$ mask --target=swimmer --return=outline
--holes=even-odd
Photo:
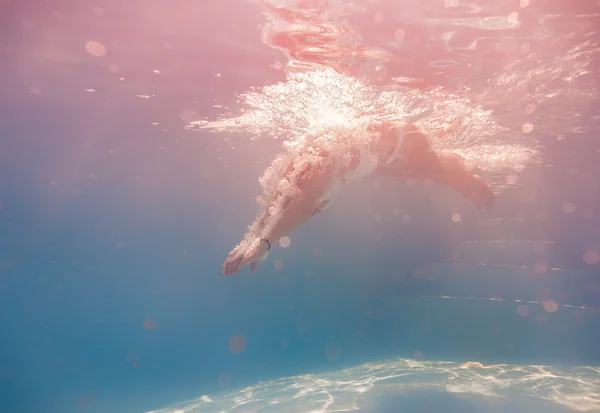
[[[395,177],[428,179],[454,189],[471,201],[478,208],[490,208],[494,201],[494,194],[482,179],[468,170],[462,158],[457,154],[436,153],[430,149],[428,139],[413,122],[428,114],[424,113],[416,116],[404,127],[388,121],[376,122],[369,126],[369,130],[377,136],[372,148],[360,147],[351,149],[348,163],[329,155],[327,150],[314,142],[295,156],[287,165],[267,206],[251,227],[240,244],[233,249],[223,264],[222,271],[223,275],[233,275],[249,263],[253,272],[261,260],[265,259],[272,246],[285,236],[289,235],[301,224],[330,206],[336,194],[344,183],[364,177],[376,172]]]

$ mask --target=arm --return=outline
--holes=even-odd
[[[223,274],[231,275],[237,272],[245,265],[250,262],[254,270],[259,261],[263,258],[272,245],[282,237],[290,234],[300,225],[311,217],[319,207],[320,199],[330,186],[333,175],[331,165],[326,157],[310,158],[302,155],[294,159],[293,164],[279,182],[278,187],[266,210],[256,220],[245,235],[242,241],[229,255],[223,265]]]

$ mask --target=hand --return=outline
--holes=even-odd
[[[252,271],[256,269],[258,262],[264,258],[269,249],[269,247],[266,242],[258,241],[258,245],[254,246],[249,252],[243,251],[243,245],[241,244],[232,250],[228,257],[223,264],[222,269],[223,275],[232,275],[240,271],[244,266],[250,262]]]

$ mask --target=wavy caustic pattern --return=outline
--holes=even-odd
[[[558,412],[575,411],[588,412],[600,410],[600,369],[592,367],[575,367],[568,369],[540,366],[514,365],[484,365],[478,362],[464,363],[400,359],[378,363],[371,363],[327,374],[312,374],[286,378],[253,385],[240,390],[214,397],[205,396],[167,408],[147,413],[238,412],[340,412],[344,411],[385,412],[411,411],[410,398],[416,390],[421,390],[428,399],[441,398],[437,411],[448,411],[455,410],[449,400],[450,395],[459,395],[463,397],[462,410],[473,411],[472,403],[485,402],[485,406],[479,405],[481,411],[492,411],[496,404],[514,408],[520,398],[526,400],[526,411],[546,411]],[[393,408],[385,409],[386,397],[393,398]],[[429,404],[420,400],[416,408],[420,409]],[[541,406],[536,406],[536,398]]]

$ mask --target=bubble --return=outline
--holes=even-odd
[[[600,255],[598,251],[594,250],[586,250],[583,255],[583,258],[582,256],[584,262],[590,265],[594,265],[599,263],[600,261]]]
[[[459,222],[461,221],[461,217],[460,214],[456,213],[453,213],[451,217],[452,221],[455,222]]]
[[[102,43],[95,41],[88,41],[85,46],[87,52],[92,55],[98,57],[104,56],[106,53],[106,48]]]
[[[279,241],[279,245],[283,248],[287,248],[290,246],[291,242],[290,238],[286,236],[282,237],[281,237]]]
[[[274,262],[274,267],[278,270],[282,270],[284,268],[284,264],[282,260],[278,260]]]
[[[331,343],[324,347],[324,354],[327,360],[331,362],[339,360],[342,354],[342,350],[340,346],[339,345],[334,343]]]
[[[374,19],[375,23],[381,23],[383,20],[383,14],[379,12],[374,15]]]
[[[574,204],[570,202],[569,202],[562,204],[562,211],[565,213],[570,214],[575,212],[576,208]]]
[[[525,113],[528,114],[532,114],[534,113],[536,109],[536,105],[534,104],[527,104],[525,108]]]
[[[239,354],[243,353],[245,349],[247,344],[247,340],[245,336],[242,334],[234,334],[234,335],[230,337],[228,344],[229,349],[231,353],[235,354]]]
[[[400,28],[396,30],[394,34],[394,37],[396,41],[401,42],[404,40],[406,33],[404,32],[406,31],[401,28]]]
[[[157,323],[155,319],[151,318],[147,318],[149,319],[144,320],[143,324],[143,328],[147,330],[151,330],[156,328],[157,327]]]
[[[506,184],[511,185],[513,185],[517,183],[519,179],[519,176],[515,174],[511,174],[511,175],[506,176],[505,180]]]
[[[533,125],[530,123],[525,123],[522,127],[522,132],[525,133],[530,133],[533,129]]]
[[[542,301],[542,305],[545,311],[552,313],[557,311],[558,307],[557,303],[554,301],[549,299]]]
[[[520,316],[525,317],[529,314],[529,308],[526,306],[522,304],[521,304],[517,306],[517,312]]]

